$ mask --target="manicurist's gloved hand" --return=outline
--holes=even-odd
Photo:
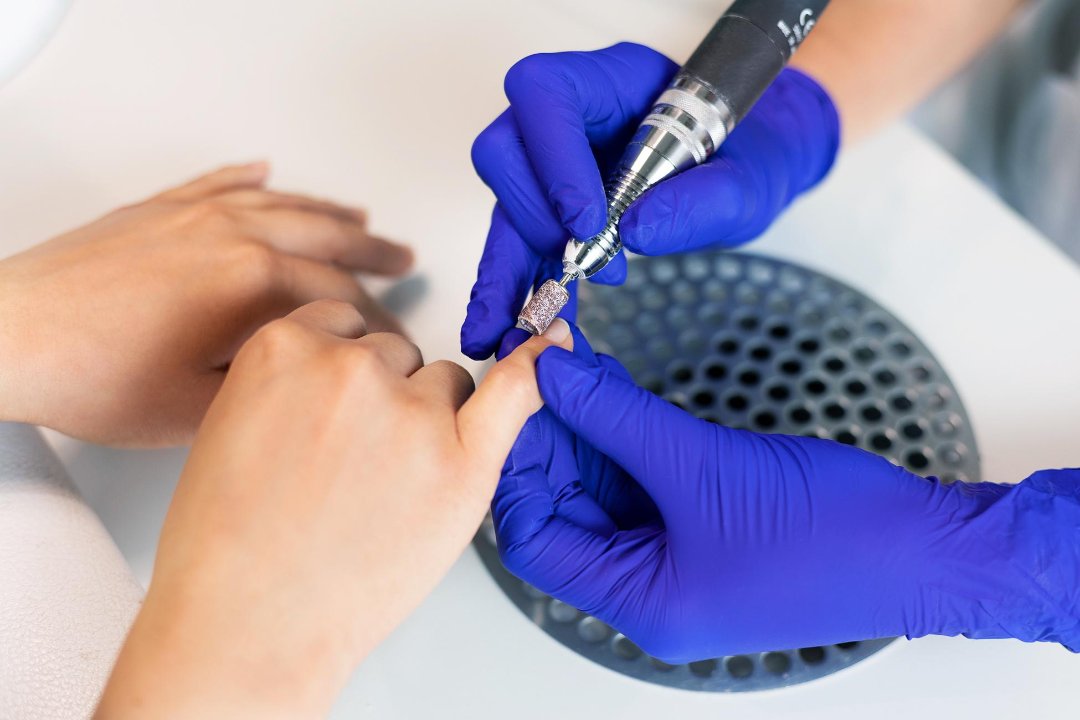
[[[645,46],[623,43],[600,51],[541,54],[522,59],[508,71],[504,85],[511,106],[480,134],[473,147],[473,162],[480,176],[496,195],[497,203],[462,332],[462,352],[479,360],[493,353],[503,333],[512,326],[528,292],[537,281],[561,274],[561,255],[569,234],[583,239],[600,232],[607,219],[603,181],[633,133],[678,68],[674,62]],[[637,254],[658,255],[714,246],[733,246],[757,237],[798,194],[815,185],[830,169],[839,145],[839,123],[835,108],[826,92],[812,78],[789,68],[783,72],[709,161],[651,189],[624,214],[619,228],[626,247]],[[617,284],[625,278],[625,258],[620,256],[592,279]]]
[[[609,623],[659,659],[678,662],[737,653],[901,635],[944,634],[1056,641],[1080,651],[1080,470],[1041,471],[1014,487],[988,483],[944,485],[912,474],[868,452],[824,440],[732,430],[696,418],[633,384],[614,359],[594,356],[577,334],[573,353],[559,349],[544,351],[537,364],[538,383],[547,407],[528,421],[506,464],[493,506],[500,553],[508,569],[537,588]]]

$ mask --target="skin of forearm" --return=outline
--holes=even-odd
[[[1015,11],[1025,4],[1023,0],[833,0],[804,44],[792,60],[792,65],[812,75],[828,90],[840,112],[845,143],[857,141],[910,108],[959,70],[1004,29]]]
[[[21,283],[19,277],[11,270],[7,261],[0,260],[0,422],[34,422],[35,418],[31,416],[27,392],[33,381],[28,375],[27,356],[33,354],[28,346],[32,343],[34,334],[24,324],[28,311],[19,300]]]
[[[152,590],[129,636],[95,716],[95,720],[117,720],[145,717],[149,714],[164,718],[200,717],[208,720],[257,715],[263,718],[307,718],[324,717],[355,664],[351,657],[333,644],[292,643],[288,624],[260,622],[249,609],[233,607],[226,613],[206,602],[186,600],[184,591],[159,595]],[[265,633],[273,627],[277,637],[268,645]]]

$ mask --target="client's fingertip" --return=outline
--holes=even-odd
[[[368,239],[372,245],[374,259],[358,269],[381,275],[393,277],[402,275],[412,268],[415,260],[415,253],[411,247],[379,236],[369,234]]]
[[[391,261],[388,265],[390,274],[400,275],[411,269],[415,263],[416,254],[413,248],[407,245],[386,241],[388,246]]]
[[[570,326],[565,319],[557,317],[552,322],[542,336],[542,337],[551,342],[569,349],[573,349],[573,340]]]

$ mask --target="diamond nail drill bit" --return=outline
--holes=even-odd
[[[534,335],[542,334],[569,300],[569,293],[565,286],[574,278],[570,275],[564,275],[560,281],[548,280],[539,287],[521,312],[518,318],[518,326]]]
[[[622,248],[618,225],[625,210],[649,188],[674,175],[704,162],[715,152],[784,67],[827,5],[827,0],[736,0],[709,32],[639,126],[607,182],[607,223],[601,232],[587,240],[570,239],[563,254],[563,277],[557,282],[549,279],[537,290],[519,315],[518,326],[537,335],[543,332],[569,299],[568,283],[592,276],[609,263]]]

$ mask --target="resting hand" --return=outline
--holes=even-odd
[[[41,424],[90,441],[124,445],[169,445],[189,442],[239,346],[260,326],[320,297],[344,300],[361,308],[373,328],[396,330],[399,326],[365,293],[351,273],[358,271],[396,275],[412,264],[409,250],[367,233],[363,212],[304,197],[265,190],[267,166],[258,164],[224,168],[134,205],[120,209],[93,223],[0,262],[0,419]]]

